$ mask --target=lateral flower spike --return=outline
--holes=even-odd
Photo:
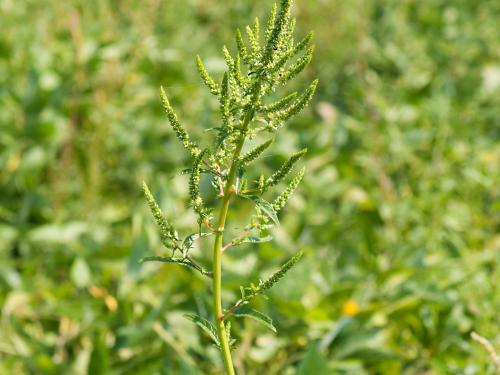
[[[242,293],[242,297],[235,306],[236,307],[240,306],[247,303],[255,297],[262,294],[267,290],[274,286],[284,275],[300,261],[303,256],[303,252],[300,251],[292,257],[267,279],[264,281],[260,281],[259,285],[255,287],[252,283],[250,287],[244,287],[240,288]]]
[[[299,73],[303,71],[305,67],[309,64],[312,59],[313,54],[314,50],[314,45],[311,45],[306,51],[303,56],[298,59],[295,63],[291,65],[285,73],[281,76],[280,83],[285,83],[290,80],[296,77]]]
[[[255,18],[254,23],[252,28],[251,29],[248,25],[246,29],[251,48],[252,54],[256,58],[260,52],[261,46],[260,48],[260,43],[259,39],[260,35],[260,27],[258,18]]]
[[[245,154],[240,158],[239,163],[242,166],[248,165],[251,162],[256,159],[272,144],[274,140],[270,139],[265,142],[259,145]]]
[[[282,0],[280,10],[277,16],[274,21],[272,30],[269,35],[266,46],[265,52],[263,58],[263,66],[267,66],[271,61],[273,57],[273,52],[278,49],[283,38],[283,35],[286,31],[289,22],[290,16],[291,0]]]
[[[151,193],[146,183],[143,181],[143,192],[155,220],[159,229],[160,237],[162,243],[165,247],[170,249],[177,247],[177,243],[179,240],[177,232],[173,227],[167,220],[162,213],[160,208],[158,204]]]
[[[196,60],[197,68],[200,75],[202,79],[209,89],[212,94],[217,96],[220,92],[220,88],[219,86],[213,79],[205,68],[201,59],[199,55],[197,55]]]
[[[220,103],[220,110],[224,127],[226,128],[228,132],[231,132],[233,129],[232,119],[229,106],[230,103],[229,98],[229,93],[228,74],[224,72],[221,88],[219,101]]]
[[[246,83],[245,80],[242,75],[241,68],[241,57],[239,53],[235,56],[235,61],[233,67],[233,74],[235,79],[238,84],[239,85],[243,87]]]
[[[274,25],[276,18],[277,10],[277,6],[275,2],[272,7],[270,15],[268,20],[268,24],[265,32],[265,36],[266,40],[270,40],[269,39],[273,30]]]
[[[236,42],[238,50],[238,52],[244,62],[248,64],[249,62],[249,57],[248,52],[242,37],[241,32],[238,28],[236,31]]]
[[[271,288],[275,284],[294,266],[299,262],[303,255],[303,251],[299,251],[298,253],[291,258],[284,264],[280,268],[280,269],[273,274],[273,275],[258,286],[257,290],[261,293]]]
[[[199,148],[191,141],[189,136],[182,126],[179,122],[177,117],[170,104],[164,89],[163,87],[160,87],[160,97],[170,123],[177,137],[182,143],[185,148],[195,157],[199,152]]]
[[[302,40],[281,57],[271,69],[272,72],[275,72],[282,68],[286,63],[289,60],[300,53],[302,50],[308,46],[314,35],[314,34],[315,33],[311,32],[305,36]]]
[[[274,112],[280,110],[284,108],[296,98],[297,94],[297,92],[293,92],[276,102],[266,105],[261,108],[261,113],[267,113]]]
[[[284,207],[298,185],[301,181],[304,175],[305,169],[306,168],[302,168],[300,172],[295,176],[284,191],[277,197],[273,203],[273,207],[276,212],[280,210]]]
[[[193,209],[199,216],[198,221],[200,225],[207,216],[207,211],[204,207],[204,203],[200,191],[200,183],[201,163],[205,154],[206,154],[207,150],[205,149],[198,154],[194,161],[191,175],[189,185],[189,190],[190,198]]]
[[[293,103],[286,109],[274,113],[269,117],[276,120],[281,121],[285,121],[296,115],[304,109],[312,98],[317,87],[318,81],[316,78],[311,84],[297,100]]]
[[[278,170],[265,181],[264,187],[264,191],[273,186],[277,185],[280,181],[284,179],[291,170],[296,162],[307,152],[306,148],[292,155]]]
[[[234,67],[234,60],[228,50],[226,46],[223,46],[223,55],[227,65],[230,72],[233,71]]]

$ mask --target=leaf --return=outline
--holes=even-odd
[[[332,372],[329,368],[328,364],[324,356],[319,352],[315,343],[308,348],[306,354],[301,363],[298,370],[297,375],[322,374],[332,374]]]
[[[351,332],[340,341],[337,343],[338,347],[332,353],[333,358],[338,359],[345,359],[359,356],[361,358],[375,358],[379,359],[395,357],[395,353],[389,348],[387,346],[384,341],[384,335],[382,331],[378,329],[370,329],[358,332]]]
[[[265,213],[276,225],[280,224],[275,210],[274,209],[272,204],[264,199],[258,196],[252,195],[241,195],[246,199],[248,199],[253,201],[257,207]]]
[[[262,243],[271,241],[273,238],[274,237],[267,235],[269,236],[261,237],[250,236],[242,240],[241,243]]]
[[[171,263],[179,264],[183,265],[190,266],[187,260],[183,258],[175,257],[154,256],[153,256],[147,256],[149,257],[144,257],[139,260],[140,263],[156,261],[158,262]]]
[[[322,350],[326,350],[338,336],[348,325],[352,323],[352,318],[350,317],[342,317],[330,330],[322,339],[319,344],[319,349]]]
[[[28,234],[29,240],[38,243],[66,244],[76,242],[78,242],[82,235],[89,232],[88,224],[81,222],[75,222],[77,221],[64,224],[48,224],[39,226],[29,231]]]
[[[236,344],[236,339],[232,338],[231,333],[231,322],[229,321],[228,320],[225,324],[226,332],[230,348],[233,349],[234,347],[235,342]]]
[[[253,309],[245,306],[238,309],[234,312],[233,311],[232,315],[242,317],[247,317],[255,320],[261,323],[276,333],[277,331],[273,324],[272,320],[270,317],[263,313]]]
[[[186,314],[183,316],[190,320],[197,325],[210,336],[210,338],[214,341],[217,346],[219,346],[218,334],[216,329],[215,327],[211,322],[204,318],[196,314]]]
[[[89,285],[91,281],[92,277],[90,269],[87,263],[83,257],[76,258],[71,267],[70,275],[72,280],[77,287],[83,288]]]
[[[194,263],[188,258],[173,257],[155,256],[148,256],[140,259],[140,263],[156,261],[159,262],[169,263],[173,263],[188,267],[193,269],[208,277],[213,277],[212,273],[206,270],[201,266]]]
[[[214,233],[208,232],[204,232],[202,233],[196,232],[187,236],[184,240],[182,246],[182,253],[183,257],[186,257],[194,242],[196,240],[201,237],[212,235]]]
[[[147,253],[148,249],[148,240],[146,228],[145,223],[141,221],[139,230],[134,230],[133,237],[132,248],[127,265],[126,271],[127,275],[134,277],[137,275],[141,267],[139,263],[140,259]],[[135,222],[136,217],[134,217]]]
[[[105,340],[102,334],[98,334],[98,336],[94,338],[93,343],[94,344],[89,363],[88,368],[88,374],[103,374],[108,373],[110,366],[109,351],[106,345]]]

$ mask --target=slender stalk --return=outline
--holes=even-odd
[[[253,111],[249,111],[244,120],[240,137],[233,155],[229,173],[226,181],[222,203],[219,214],[218,225],[216,229],[216,236],[214,241],[213,264],[213,305],[220,345],[223,357],[225,368],[228,375],[235,375],[231,354],[229,342],[223,319],[224,315],[222,306],[221,291],[222,255],[223,239],[224,229],[228,212],[230,199],[233,192],[233,185],[235,180],[238,160],[244,143],[248,126],[253,117]]]

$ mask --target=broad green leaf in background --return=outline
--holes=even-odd
[[[71,267],[71,278],[75,285],[80,288],[84,288],[90,285],[92,278],[92,274],[87,262],[83,257],[76,257]]]
[[[299,366],[298,370],[297,375],[303,375],[320,374],[324,375],[333,374],[333,373],[329,368],[328,364],[325,358],[318,350],[317,345],[314,343],[309,346]]]
[[[88,374],[103,375],[107,373],[110,368],[109,351],[106,345],[105,339],[102,334],[98,334],[94,339],[93,343],[93,347],[88,368]]]

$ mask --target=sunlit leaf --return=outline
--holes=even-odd
[[[270,329],[274,332],[277,332],[276,328],[274,327],[272,319],[270,317],[263,313],[253,309],[246,306],[243,306],[231,314],[235,316],[246,317],[256,320]]]
[[[74,261],[70,272],[72,280],[78,288],[83,288],[91,284],[92,275],[89,267],[85,259],[81,257],[77,257]]]
[[[272,241],[273,237],[269,235],[268,236],[262,237],[251,236],[244,238],[246,239],[241,240],[241,243],[262,243]]]
[[[258,196],[252,195],[242,195],[242,197],[243,197],[250,200],[254,202],[257,207],[262,211],[277,225],[279,225],[279,220],[277,216],[277,214],[271,203],[262,198]]]
[[[214,342],[218,347],[219,345],[218,334],[216,329],[215,327],[211,322],[204,318],[196,314],[185,314],[184,316],[200,327]]]
[[[212,235],[214,233],[208,232],[202,232],[204,233],[195,232],[186,237],[183,242],[182,247],[182,251],[183,257],[187,256],[190,249],[192,248],[194,241],[201,237]]]
[[[298,370],[297,375],[303,375],[320,374],[324,375],[333,374],[333,372],[329,369],[328,364],[325,358],[318,350],[316,344],[312,344],[307,351],[305,356],[301,362]]]

